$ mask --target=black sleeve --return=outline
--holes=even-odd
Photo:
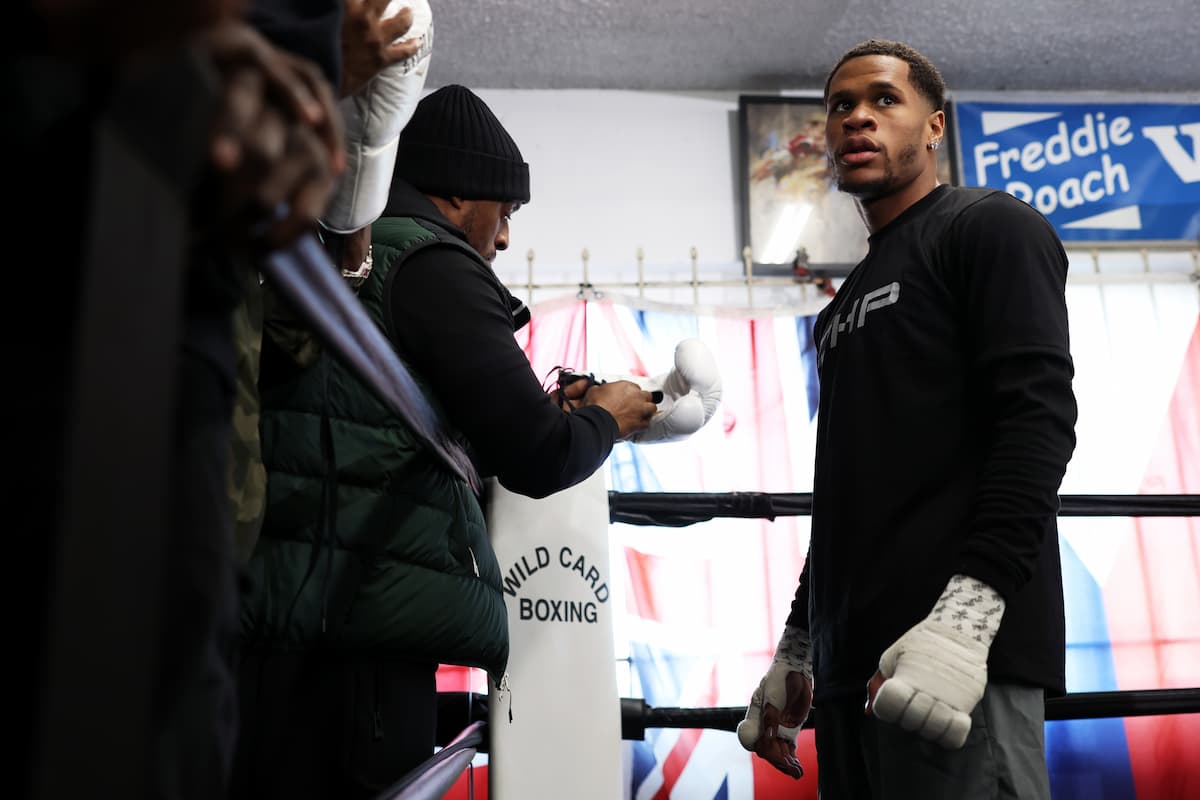
[[[985,451],[974,494],[968,542],[959,566],[961,573],[985,581],[1007,599],[1031,578],[1045,535],[1053,535],[1059,506],[1058,491],[1075,443],[1074,428],[1077,410],[1072,388],[1073,366],[1070,354],[1065,289],[1067,257],[1052,226],[1030,206],[998,192],[975,204],[959,217],[950,241],[965,301],[962,308],[971,362],[972,399],[977,405]]]
[[[509,298],[503,286],[466,255],[446,247],[432,247],[414,254],[390,277],[389,298],[396,344],[404,358],[427,380],[452,425],[466,436],[483,475],[495,475],[507,489],[537,499],[586,480],[605,461],[620,431],[614,418],[604,409],[594,405],[566,414],[548,397],[515,339]]]
[[[800,576],[789,614],[786,620],[785,625],[796,627],[809,632],[809,565],[811,558],[811,544],[810,546]]]

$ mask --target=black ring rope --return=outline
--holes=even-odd
[[[1045,699],[1046,720],[1050,721],[1200,713],[1200,688],[1133,690],[1071,693],[1064,696]],[[656,707],[648,705],[642,698],[620,698],[622,734],[622,740],[642,740],[648,728],[703,728],[733,732],[746,713],[746,706],[700,708]],[[439,696],[438,725],[438,739],[439,745],[467,724],[467,718],[486,721],[488,717],[488,698],[485,694],[465,692],[441,692]],[[804,727],[812,727],[811,716]],[[481,746],[479,752],[486,752],[486,746]]]
[[[743,492],[721,493],[609,492],[610,522],[669,527],[681,527],[716,518],[774,519],[778,517],[811,515],[812,493],[765,493]],[[1200,687],[1188,688],[1071,693],[1044,701],[1047,721],[1200,713]],[[746,713],[746,706],[701,708],[653,707],[640,698],[620,698],[622,740],[642,740],[648,728],[704,728],[733,732]],[[1123,516],[1134,517],[1200,517],[1200,495],[1186,494],[1158,495],[1061,495],[1059,517]],[[445,743],[472,721],[488,722],[488,695],[468,692],[443,692],[439,693],[438,744]],[[487,752],[486,736],[479,746],[479,752]],[[812,728],[811,716],[804,727]]]
[[[785,516],[806,516],[812,513],[812,493],[768,493],[746,492],[715,493],[629,492],[609,491],[610,522],[668,527],[681,527],[716,518],[753,518],[773,520]],[[1165,494],[1161,495],[1060,495],[1060,517],[1120,516],[1137,517],[1179,517],[1200,516],[1200,494]]]

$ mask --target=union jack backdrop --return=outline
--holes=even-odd
[[[539,377],[551,375],[556,365],[611,374],[657,375],[670,368],[675,343],[691,336],[706,341],[721,367],[723,404],[708,426],[686,441],[642,446],[618,443],[608,463],[609,484],[614,491],[791,492],[811,490],[817,388],[811,317],[674,313],[571,298],[535,307],[533,323],[517,335]],[[610,529],[614,593],[618,684],[622,695],[644,697],[651,706],[744,706],[772,657],[808,546],[808,518],[789,517],[776,520],[718,520],[677,529],[615,525]],[[1077,449],[1061,491],[1072,494],[1200,493],[1200,329],[1195,288],[1185,285],[1069,286],[1068,291],[1080,413]],[[1188,518],[1117,518],[1060,519],[1067,615],[1069,691],[1200,687],[1200,521]],[[1192,752],[1200,738],[1200,715],[1048,722],[1046,742],[1054,797],[1060,800],[1151,800],[1200,796],[1200,761]],[[797,783],[744,752],[731,732],[659,728],[627,746],[628,798],[635,800],[815,799],[817,766],[811,731],[802,733],[798,750],[807,774]],[[486,691],[480,678],[444,668],[441,688]],[[479,757],[473,796],[486,798],[486,757]],[[451,797],[467,797],[462,780]]]

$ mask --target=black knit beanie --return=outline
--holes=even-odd
[[[516,144],[486,104],[466,87],[451,84],[431,93],[419,102],[410,120],[400,134],[393,177],[405,180],[422,193],[442,197],[527,203],[530,197],[529,170]]]

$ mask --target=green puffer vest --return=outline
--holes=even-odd
[[[263,394],[262,439],[268,477],[267,510],[260,540],[247,568],[252,585],[242,605],[242,627],[248,644],[299,650],[319,646],[485,668],[499,684],[508,658],[508,629],[498,563],[487,536],[483,512],[471,489],[414,439],[408,427],[340,362],[324,353],[315,365]],[[384,299],[388,275],[415,252],[426,247],[455,247],[487,265],[464,243],[429,223],[390,217],[374,223],[374,268],[358,292],[371,317],[385,329]],[[428,399],[434,401],[419,375],[413,373]]]

